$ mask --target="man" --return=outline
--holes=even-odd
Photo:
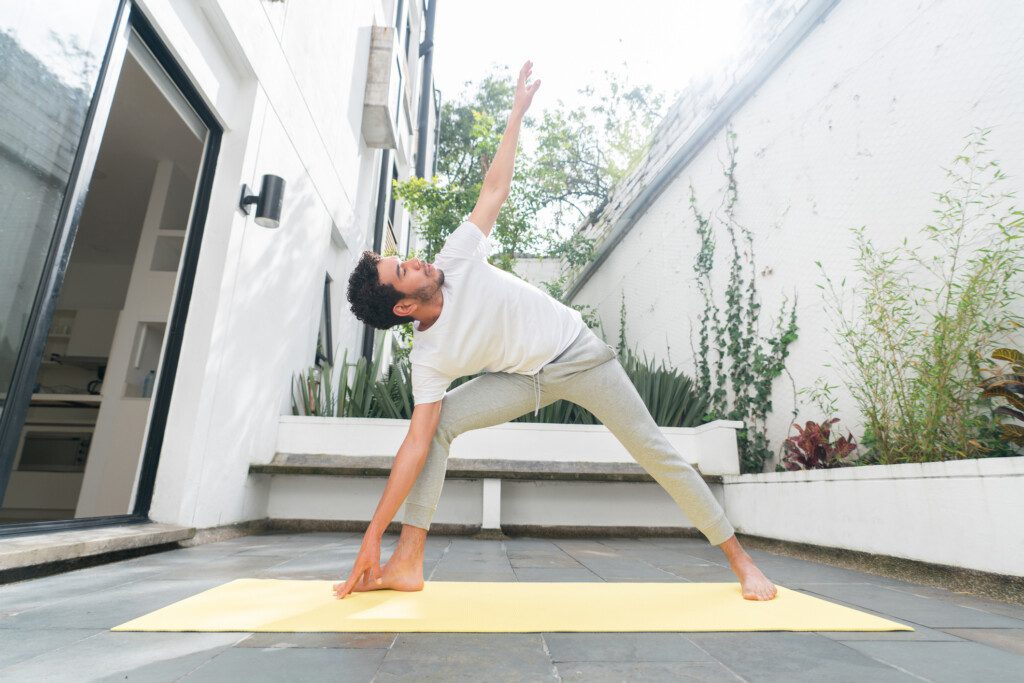
[[[386,485],[347,581],[333,585],[339,599],[352,592],[387,588],[414,592],[423,588],[423,544],[441,493],[450,443],[460,433],[505,422],[562,398],[587,408],[619,439],[632,455],[666,490],[711,543],[721,547],[741,584],[744,599],[769,600],[776,596],[775,585],[758,569],[734,536],[733,528],[702,478],[665,439],[617,359],[615,352],[583,323],[580,314],[535,287],[487,263],[489,234],[510,189],[520,124],[541,81],[527,85],[532,63],[527,61],[521,69],[507,126],[470,217],[450,235],[432,265],[417,259],[382,258],[372,251],[364,252],[349,281],[348,299],[357,318],[381,330],[412,320],[414,340],[410,357],[415,405],[407,435],[398,451]],[[405,512],[399,543],[383,570],[380,566],[380,538],[404,500]],[[482,375],[446,393],[451,380],[483,371]]]

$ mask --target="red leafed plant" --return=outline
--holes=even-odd
[[[786,454],[782,462],[785,469],[791,470],[832,468],[851,465],[856,458],[849,457],[856,449],[857,445],[851,432],[846,437],[831,434],[832,425],[839,421],[837,417],[818,424],[809,420],[804,427],[794,422],[793,427],[798,431],[798,435],[787,438],[784,443]]]

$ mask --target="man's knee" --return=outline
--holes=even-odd
[[[442,403],[441,413],[434,438],[447,448],[455,438],[464,431],[461,427],[455,413],[450,410],[446,410],[446,405]]]

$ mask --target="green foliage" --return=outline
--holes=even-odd
[[[380,335],[374,351],[374,362],[368,363],[365,357],[361,357],[354,363],[348,362],[346,349],[340,368],[339,381],[336,393],[331,390],[331,377],[334,369],[329,365],[315,366],[295,379],[291,412],[296,415],[355,417],[406,418],[411,416],[413,401],[410,366],[406,357],[396,357],[385,374],[381,374],[381,358],[386,335]]]
[[[540,119],[525,117],[510,195],[496,221],[490,237],[499,247],[489,259],[493,265],[513,273],[516,257],[539,254],[565,262],[570,269],[594,259],[595,241],[574,230],[566,239],[561,234],[584,219],[592,219],[602,209],[613,186],[641,160],[649,147],[649,136],[661,115],[665,100],[649,86],[635,86],[628,83],[628,68],[618,73],[607,72],[601,85],[582,88],[585,104],[573,109],[560,102],[544,111]],[[437,173],[432,179],[413,178],[393,184],[395,195],[415,217],[424,249],[417,255],[432,262],[448,235],[473,211],[486,171],[503,135],[516,83],[506,66],[491,73],[461,99],[442,105]],[[565,273],[540,285],[555,299],[563,299],[569,276]],[[601,323],[594,307],[581,304],[567,304],[578,311],[589,328],[596,330]],[[397,330],[401,341],[395,352],[398,357],[408,355],[413,341],[410,324]]]
[[[657,424],[666,427],[690,427],[703,424],[707,406],[706,398],[696,392],[691,379],[663,362],[658,364],[644,356],[640,357],[628,348],[621,348],[618,359]],[[579,406],[564,400],[559,400],[541,408],[536,417],[532,411],[512,421],[519,422],[579,424],[600,424],[599,420],[590,412]],[[473,375],[452,382],[452,388],[471,380]]]
[[[411,418],[413,407],[411,367],[407,356],[395,356],[385,374],[381,375],[379,360],[369,364],[363,356],[355,363],[347,363],[347,351],[342,363],[336,398],[330,394],[330,366],[310,368],[309,373],[324,377],[324,382],[310,387],[301,375],[297,381],[293,404],[293,414],[351,417]],[[694,391],[692,380],[664,363],[657,365],[645,356],[641,358],[626,348],[618,359],[659,426],[686,427],[700,425],[707,408],[707,401]],[[571,424],[600,424],[589,411],[567,401],[561,400],[543,407],[535,417],[531,411],[514,421]],[[451,389],[473,379],[475,375],[457,379],[451,385]],[[383,335],[375,351],[374,358],[381,358]]]
[[[799,434],[787,438],[784,443],[785,456],[777,470],[825,469],[848,466],[854,464],[856,459],[855,453],[857,445],[852,433],[848,433],[845,437],[832,432],[832,427],[839,421],[837,417],[818,423],[808,420],[804,426],[797,423],[792,424]]]
[[[1005,362],[1002,367],[984,368],[983,373],[989,375],[979,386],[982,390],[981,398],[985,401],[991,411],[992,421],[988,428],[979,440],[981,449],[989,456],[1019,455],[1024,445],[1024,380],[1024,353],[1012,348],[998,348],[991,355],[991,360]]]
[[[292,415],[336,416],[336,406],[335,395],[331,388],[332,366],[325,362],[309,367],[306,372],[293,377],[292,408]]]
[[[542,287],[555,299],[562,300],[565,295],[565,288],[574,269],[592,260],[596,254],[595,240],[586,237],[581,233],[574,233],[570,238],[553,248],[547,257],[560,259],[569,267],[556,278],[541,283]],[[582,304],[567,304],[581,313],[582,318],[589,328],[597,330],[601,323],[596,310],[593,306]]]
[[[697,285],[704,307],[698,318],[695,379],[697,392],[709,399],[709,419],[742,420],[746,426],[737,432],[742,472],[761,472],[771,453],[766,433],[766,418],[772,407],[772,389],[774,381],[783,373],[790,346],[797,338],[796,299],[790,306],[785,298],[782,302],[773,335],[763,336],[759,333],[760,304],[758,298],[752,231],[736,221],[735,208],[738,198],[738,185],[735,174],[736,162],[736,135],[730,126],[725,134],[729,159],[724,171],[727,181],[723,212],[723,226],[731,247],[731,259],[724,291],[724,309],[716,302],[714,280],[716,237],[711,214],[703,215],[698,208],[694,187],[690,186],[690,206],[695,219],[698,244],[694,265]]]
[[[691,379],[677,370],[666,365],[664,361],[657,367],[645,356],[641,359],[631,350],[625,349],[618,358],[658,426],[689,427],[703,424],[708,407],[707,397],[697,392]]]
[[[937,221],[922,228],[920,244],[902,243],[888,250],[879,248],[865,235],[863,226],[853,229],[856,253],[855,270],[861,275],[848,305],[845,280],[837,285],[818,262],[826,283],[823,296],[833,320],[833,334],[845,383],[866,420],[865,442],[871,445],[873,461],[885,464],[944,460],[986,455],[996,428],[983,400],[977,394],[982,356],[977,350],[990,348],[1020,321],[1010,308],[1021,296],[1020,228],[1024,226],[1024,212],[1004,205],[1014,194],[993,190],[1006,177],[996,161],[986,160],[988,129],[974,129],[947,172],[953,189],[938,194]]]
[[[621,293],[619,319],[619,336],[617,348],[620,357],[624,354],[627,348],[627,344],[625,331],[626,327],[626,312],[625,297],[624,291]]]
[[[560,101],[543,112],[540,119],[525,117],[510,195],[496,221],[491,238],[499,248],[489,259],[495,265],[511,272],[516,257],[543,253],[574,262],[592,257],[593,244],[576,233],[566,239],[560,235],[601,210],[613,185],[646,154],[649,134],[659,119],[664,100],[649,86],[629,85],[627,68],[617,74],[606,72],[600,87],[589,86],[580,90],[586,104],[572,109]],[[432,260],[448,236],[473,209],[487,170],[504,132],[514,93],[515,79],[506,66],[491,73],[462,99],[442,104],[437,173],[432,179],[412,178],[395,184],[395,195],[417,218],[417,230],[424,242],[423,259]]]

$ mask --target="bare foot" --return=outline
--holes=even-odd
[[[384,589],[404,591],[419,591],[423,589],[422,562],[401,561],[391,558],[382,569],[382,580],[379,584],[372,580],[368,582],[364,576],[353,586],[352,592],[360,592]],[[345,581],[334,585],[335,590],[345,585]]]
[[[733,571],[740,580],[743,598],[750,600],[770,600],[776,598],[777,590],[775,586],[761,571],[748,556],[730,564]]]

